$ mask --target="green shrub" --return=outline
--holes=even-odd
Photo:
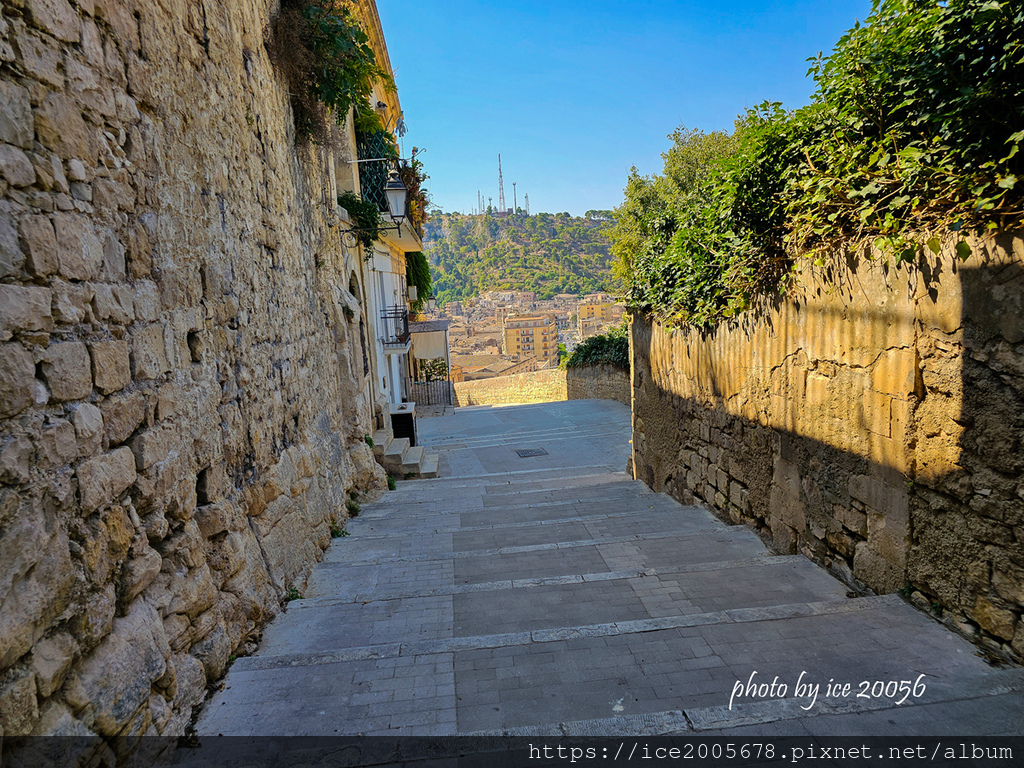
[[[624,324],[604,334],[591,337],[580,343],[566,361],[566,368],[589,366],[604,364],[626,370],[630,369],[629,346],[626,326]]]
[[[740,117],[732,134],[676,130],[662,176],[643,177],[633,169],[612,235],[629,306],[669,323],[711,324],[745,309],[754,298],[785,288],[795,254],[809,254],[819,266],[836,247],[870,240],[889,257],[912,263],[925,247],[938,253],[941,240],[965,230],[1021,225],[1021,145],[1024,141],[1024,5],[1003,0],[876,0],[871,16],[841,39],[829,57],[815,61],[812,71],[819,87],[813,104],[793,112],[768,102]],[[956,249],[964,259],[971,251],[963,240]]]

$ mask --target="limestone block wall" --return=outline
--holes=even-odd
[[[1003,654],[1024,655],[1024,337],[1024,243],[1019,232],[974,244],[974,254],[963,263],[948,249],[908,270],[865,252],[846,253],[824,272],[804,264],[798,285],[785,299],[746,314],[741,321],[706,332],[664,329],[640,319],[632,327],[634,463],[637,478],[686,502],[700,501],[727,520],[752,526],[781,553],[803,552],[847,580],[879,592],[906,591],[918,605]]]
[[[567,399],[605,399],[616,400],[628,406],[632,397],[629,372],[609,365],[601,365],[566,368]]]
[[[614,399],[629,406],[631,399],[630,374],[612,366],[601,365],[579,368],[546,370],[465,382],[454,383],[457,406],[550,402],[572,399]]]
[[[566,400],[566,371],[559,369],[552,369],[472,381],[454,382],[456,406],[539,403]]]
[[[208,684],[222,675],[231,655],[249,652],[291,586],[300,590],[349,494],[381,488],[384,478],[362,437],[369,429],[362,369],[358,298],[346,291],[359,264],[339,244],[327,152],[295,146],[287,95],[263,48],[271,0],[4,0],[0,32],[0,662],[0,734],[99,734],[118,749],[128,749],[141,734],[181,734]]]

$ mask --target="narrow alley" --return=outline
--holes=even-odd
[[[421,441],[441,454],[441,478],[403,482],[348,523],[349,536],[336,539],[312,577],[310,589],[267,629],[258,654],[237,660],[198,720],[199,735],[666,734],[688,732],[772,735],[844,735],[1019,734],[1024,718],[1024,669],[996,669],[978,656],[973,646],[895,595],[861,597],[803,556],[774,556],[747,527],[726,525],[701,508],[684,506],[625,475],[630,429],[629,408],[611,401],[585,400],[522,406],[463,408],[446,417],[421,420]]]

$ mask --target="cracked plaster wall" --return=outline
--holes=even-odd
[[[984,241],[973,240],[974,254],[963,263],[947,248],[939,257],[928,253],[914,269],[890,266],[881,257],[849,252],[823,271],[804,263],[798,284],[785,299],[749,312],[739,321],[709,331],[668,330],[638,318],[632,326],[634,474],[656,490],[665,490],[686,503],[701,502],[726,520],[753,526],[779,553],[803,552],[850,583],[882,593],[900,590],[948,624],[1002,655],[1024,655],[1024,295],[1024,245],[1019,232]]]

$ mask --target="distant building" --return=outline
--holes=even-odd
[[[555,316],[549,313],[535,314],[511,315],[506,318],[504,329],[504,346],[505,354],[515,356],[520,359],[534,355],[542,361],[558,360],[558,334]]]
[[[491,378],[501,375],[507,370],[516,367],[515,363],[499,355],[467,355],[463,356],[452,356],[453,368],[460,369],[459,380],[470,381]]]
[[[480,301],[485,301],[497,303],[532,303],[536,296],[535,292],[527,291],[492,290],[481,293],[479,297]]]
[[[624,305],[603,300],[609,294],[592,294],[579,304],[577,312],[578,334],[580,340],[582,340],[601,333],[611,326],[618,324],[621,320],[625,311]]]

